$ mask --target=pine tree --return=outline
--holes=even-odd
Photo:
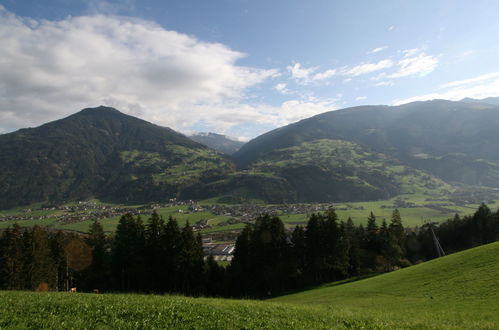
[[[154,211],[148,221],[145,234],[145,252],[144,256],[146,263],[146,275],[147,279],[146,284],[148,288],[148,291],[157,291],[161,289],[161,282],[164,275],[163,270],[164,267],[161,262],[165,248],[163,244],[163,241],[165,226],[164,220]]]
[[[54,261],[56,269],[56,274],[55,272],[56,280],[56,291],[68,291],[70,287],[70,272],[64,248],[66,244],[67,240],[66,235],[62,231],[58,231],[55,235],[52,235],[50,239],[51,249],[51,256]]]
[[[395,209],[392,214],[391,221],[389,226],[389,230],[390,234],[394,237],[401,250],[403,251],[405,246],[405,239],[406,237],[405,230],[402,223],[402,219],[400,213],[397,208]]]
[[[115,241],[115,245],[113,259],[113,269],[119,290],[128,291],[139,291],[144,290],[144,264],[143,260],[144,244],[144,226],[140,217],[135,218],[130,214],[126,214],[121,217],[116,230]]]
[[[90,225],[89,234],[85,241],[92,248],[92,261],[90,267],[85,271],[86,275],[85,290],[89,291],[94,290],[104,291],[109,289],[112,284],[108,282],[111,274],[111,262],[109,252],[108,254],[109,246],[108,241],[101,224],[97,219]]]
[[[14,226],[5,230],[2,235],[0,255],[0,276],[2,280],[2,288],[10,290],[20,290],[25,289],[25,278],[23,258],[23,232],[20,226],[14,223]]]
[[[182,230],[181,235],[182,240],[180,254],[179,258],[181,279],[181,291],[186,294],[195,295],[199,294],[202,288],[203,271],[204,267],[202,244],[202,240],[200,235],[194,235],[194,233],[188,222],[187,223]]]
[[[252,273],[253,269],[251,268],[250,239],[252,235],[252,227],[248,224],[237,237],[232,261],[229,270],[231,295],[236,296],[247,296],[250,292]]]
[[[324,271],[327,267],[323,242],[324,241],[323,224],[324,221],[322,215],[314,213],[310,215],[305,231],[306,243],[306,251],[307,261],[306,272],[307,282],[310,284],[316,284],[321,283],[325,280],[324,275]]]
[[[45,230],[38,226],[33,226],[26,237],[27,239],[25,248],[28,273],[29,278],[28,289],[35,290],[46,290],[50,288],[54,288],[56,285],[56,266],[51,254],[50,244],[47,233]]]
[[[307,262],[307,255],[306,236],[305,231],[302,226],[298,225],[295,228],[292,234],[291,239],[292,246],[293,266],[295,272],[293,276],[295,284],[300,286],[304,284],[303,282],[303,277],[306,270]]]
[[[349,266],[348,271],[349,276],[356,276],[360,275],[361,258],[360,255],[360,244],[361,238],[351,218],[349,217],[344,227],[345,228],[344,232],[349,242],[350,247],[348,257]]]
[[[181,274],[180,273],[180,252],[182,248],[182,239],[180,230],[176,219],[170,216],[164,227],[162,238],[163,255],[160,259],[161,273],[162,282],[161,280],[160,291],[167,292],[174,292],[180,289]]]

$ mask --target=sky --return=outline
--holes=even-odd
[[[421,0],[417,1],[391,0],[378,1],[366,0],[335,1],[327,0],[62,0],[0,0],[0,133],[8,133],[24,127],[32,127],[70,115],[84,108],[102,105],[111,106],[123,112],[187,134],[200,131],[221,133],[243,140],[251,139],[267,131],[321,113],[348,107],[370,104],[396,105],[421,100],[440,99],[459,100],[465,97],[480,98],[499,95],[499,1]]]

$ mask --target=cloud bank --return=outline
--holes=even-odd
[[[0,6],[0,119],[0,130],[9,131],[20,127],[33,126],[71,114],[80,109],[104,104],[155,123],[181,130],[202,120],[218,128],[225,128],[248,121],[265,122],[276,120],[274,110],[269,113],[243,103],[247,90],[278,74],[277,70],[268,70],[236,65],[237,61],[246,55],[219,43],[207,43],[190,36],[165,29],[154,23],[127,17],[99,15],[72,17],[59,21],[35,20],[16,16]]]

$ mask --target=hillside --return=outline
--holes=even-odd
[[[212,149],[219,151],[228,155],[231,155],[241,148],[242,145],[244,145],[244,142],[234,140],[224,135],[213,133],[199,133],[188,136],[191,139]]]
[[[499,139],[499,106],[481,102],[456,102],[441,100],[418,102],[397,106],[363,106],[324,113],[272,131],[251,140],[233,155],[239,166],[250,167],[275,150],[298,146],[303,143],[324,139],[343,140],[353,142],[399,160],[405,165],[426,171],[448,182],[495,187],[499,186],[499,150],[496,146]]]
[[[328,307],[333,310],[345,311],[349,310],[364,315],[378,315],[381,319],[386,318],[402,322],[409,320],[431,327],[462,327],[467,328],[496,327],[499,323],[497,311],[499,307],[499,242],[497,242],[430,261],[414,266],[378,276],[344,284],[335,283],[299,293],[280,297],[270,300],[275,302],[309,306],[314,305]]]
[[[182,329],[205,328],[223,328],[230,329],[251,328],[285,329],[362,328],[369,329],[392,328],[496,328],[499,321],[497,313],[499,304],[499,243],[494,243],[401,270],[371,278],[345,284],[336,283],[300,293],[276,298],[266,301],[195,298],[188,297],[123,294],[81,294],[57,293],[0,292],[0,326],[10,328],[28,327],[33,328],[51,328],[64,326],[70,328],[178,328]]]
[[[452,187],[440,180],[424,172],[405,165],[395,158],[373,151],[354,142],[339,140],[322,139],[303,143],[291,147],[272,150],[250,165],[248,169],[232,174],[227,178],[201,186],[193,196],[205,198],[212,192],[230,193],[233,198],[248,196],[276,203],[289,202],[345,202],[388,199],[401,193],[428,193],[443,196],[448,195]]]
[[[147,202],[175,197],[185,188],[198,183],[222,176],[227,172],[233,170],[233,165],[220,154],[183,136],[168,128],[161,127],[122,113],[115,109],[101,106],[97,108],[88,108],[66,118],[49,123],[36,128],[22,129],[12,133],[0,135],[0,190],[0,209],[40,202],[58,203],[62,201],[87,199],[93,197],[126,202]]]

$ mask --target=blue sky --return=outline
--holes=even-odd
[[[220,0],[139,1],[15,0],[0,0],[0,47],[7,50],[0,53],[0,132],[8,132],[22,127],[33,126],[68,115],[84,107],[103,104],[113,106],[126,113],[184,132],[213,131],[248,140],[268,130],[323,112],[363,104],[397,104],[437,98],[457,100],[467,97],[499,96],[499,32],[499,1],[268,1]]]

